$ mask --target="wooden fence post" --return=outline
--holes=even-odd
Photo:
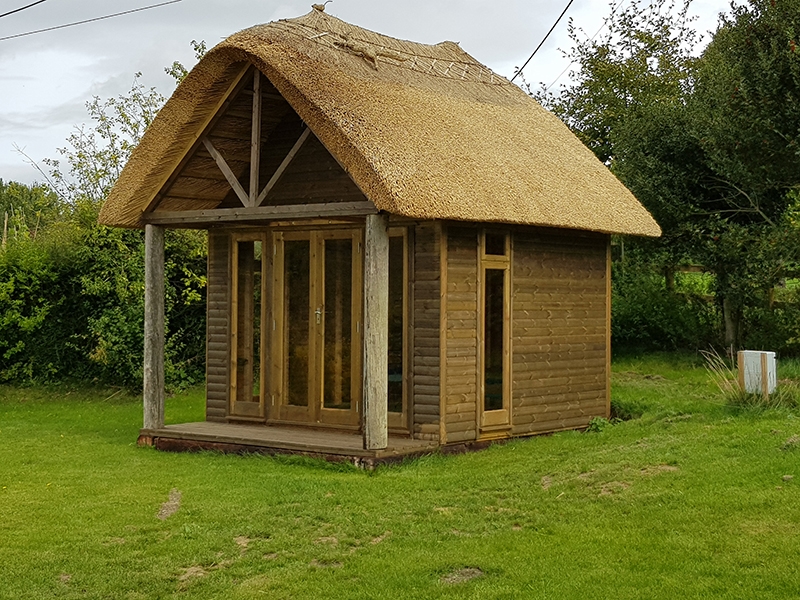
[[[164,427],[165,378],[164,371],[165,320],[164,310],[165,296],[164,247],[164,227],[148,224],[145,227],[145,294],[144,317],[144,373],[143,390],[144,420],[143,427],[147,430],[155,430]]]
[[[389,254],[388,216],[378,214],[366,216],[366,225],[364,263],[364,349],[363,372],[363,432],[364,448],[369,450],[384,449],[388,446],[388,310],[389,274],[388,270]]]

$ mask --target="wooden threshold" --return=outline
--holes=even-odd
[[[157,429],[141,429],[138,444],[151,446],[164,451],[190,451],[213,450],[230,453],[293,454],[313,456],[333,461],[347,461],[366,468],[371,468],[377,465],[432,453],[437,450],[439,444],[429,441],[390,436],[388,448],[379,450],[364,450],[361,433],[325,429],[209,422],[197,422],[167,426]]]

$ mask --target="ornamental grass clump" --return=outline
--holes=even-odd
[[[715,350],[711,350],[700,352],[705,360],[705,368],[720,391],[727,404],[741,407],[764,408],[794,408],[800,406],[800,382],[792,380],[780,380],[778,386],[772,394],[766,395],[759,393],[749,393],[744,390],[739,382],[737,369]]]

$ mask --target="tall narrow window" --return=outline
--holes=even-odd
[[[502,410],[504,405],[503,399],[504,377],[504,353],[505,337],[504,333],[505,297],[505,269],[486,268],[484,279],[484,411]]]
[[[234,343],[232,350],[231,397],[230,416],[244,418],[259,418],[264,417],[262,391],[264,373],[262,367],[262,327],[263,245],[263,234],[245,233],[235,236],[233,248],[234,266],[233,279],[232,320],[232,332]]]
[[[480,386],[479,401],[481,405],[481,429],[498,429],[507,428],[510,424],[510,392],[511,388],[510,359],[510,250],[509,235],[505,232],[487,231],[482,234],[479,253],[480,261],[480,272],[481,314],[480,324],[482,340],[480,347]]]
[[[388,336],[388,412],[393,413],[403,413],[404,388],[403,384],[404,376],[404,328],[405,254],[404,247],[405,241],[404,235],[391,235],[389,241],[389,305]]]

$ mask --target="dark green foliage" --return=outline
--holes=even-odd
[[[625,240],[630,254],[626,279],[615,284],[614,331],[616,343],[646,347],[702,347],[710,341],[737,347],[751,344],[798,353],[796,317],[800,309],[795,296],[776,309],[771,300],[774,287],[797,271],[800,260],[800,225],[797,195],[800,179],[800,59],[796,38],[800,27],[800,0],[749,0],[733,5],[699,59],[693,51],[697,41],[688,13],[690,1],[658,0],[645,6],[634,0],[611,19],[604,36],[584,40],[573,28],[573,85],[539,97],[615,172],[658,221],[664,233],[660,240]],[[670,277],[683,265],[701,265],[714,274],[715,308],[689,294],[673,295]]]
[[[58,380],[68,378],[96,380],[135,388],[141,385],[143,336],[143,235],[141,231],[113,229],[96,224],[96,217],[86,218],[91,209],[84,207],[68,212],[69,206],[61,208],[68,216],[63,220],[39,230],[37,237],[27,234],[10,238],[0,256],[0,377],[4,381]],[[203,233],[188,231],[169,231],[166,239],[167,309],[167,378],[172,384],[191,383],[201,378],[204,360],[205,306],[205,237]]]
[[[129,93],[105,100],[95,97],[85,104],[93,127],[80,126],[67,138],[67,146],[58,150],[62,160],[46,159],[50,172],[39,170],[50,186],[0,185],[0,209],[11,215],[0,257],[0,381],[40,381],[72,379],[95,380],[135,388],[141,385],[143,354],[144,241],[142,231],[114,229],[96,224],[100,206],[165,99],[154,89],[144,87],[136,73]],[[201,379],[204,370],[206,233],[193,231],[168,231],[165,238],[166,306],[166,378],[171,385],[191,384]]]
[[[612,302],[612,339],[615,347],[644,350],[671,350],[687,348],[702,348],[714,342],[718,337],[719,317],[717,306],[699,294],[681,293],[666,290],[664,276],[639,265],[639,268],[627,268],[624,273],[616,266],[613,273]]]

